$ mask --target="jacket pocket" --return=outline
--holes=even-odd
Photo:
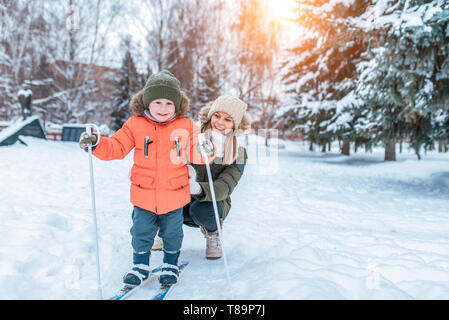
[[[145,175],[142,174],[138,172],[133,168],[131,171],[131,178],[130,176],[131,183],[141,188],[146,189],[155,189],[155,178],[151,176]]]
[[[188,186],[189,184],[189,180],[187,175],[183,174],[183,175],[175,177],[169,179],[169,183],[168,186],[170,190],[175,190],[184,188]]]

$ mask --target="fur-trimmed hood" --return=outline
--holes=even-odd
[[[144,116],[144,110],[148,110],[148,106],[144,106],[142,98],[143,96],[144,89],[142,89],[134,95],[131,100],[130,105],[130,109],[132,113],[138,116]],[[190,111],[190,100],[187,96],[182,90],[181,93],[181,101],[179,110],[176,110],[176,116],[184,115],[188,112]]]

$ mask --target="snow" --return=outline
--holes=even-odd
[[[25,126],[29,124],[39,118],[38,116],[34,116],[30,117],[25,120],[20,120],[15,123],[12,124],[6,128],[0,131],[0,142],[1,142],[7,138],[14,134]]]
[[[402,2],[396,2],[396,4],[392,4],[389,0],[379,0],[362,15],[362,19],[357,18],[351,19],[352,22],[367,31],[376,28],[384,28],[390,25],[399,30],[414,29],[412,28],[422,27],[424,32],[432,32],[432,27],[424,25],[430,22],[436,15],[443,12],[441,5],[434,1],[429,3],[411,7],[399,8]]]
[[[349,7],[354,4],[354,0],[330,0],[320,6],[314,6],[305,4],[301,4],[301,8],[311,10],[314,16],[318,16],[323,15],[326,13],[330,13],[336,10],[336,7],[340,5],[347,7]]]
[[[22,96],[27,97],[32,95],[32,91],[28,89],[24,90],[26,89],[20,89],[17,94],[18,96]]]
[[[222,260],[209,261],[204,258],[205,240],[198,229],[185,227],[181,259],[191,263],[169,299],[362,299],[446,299],[449,295],[449,171],[448,167],[449,155],[430,152],[419,162],[411,151],[398,154],[398,162],[383,162],[383,149],[375,149],[373,154],[357,153],[348,157],[340,156],[334,145],[334,152],[325,154],[306,151],[309,145],[298,142],[282,141],[286,148],[274,151],[272,162],[256,161],[255,148],[249,147],[250,162],[232,196],[233,207],[224,225],[224,240],[232,284],[229,289]],[[30,137],[23,137],[29,148],[19,144],[0,148],[0,236],[0,299],[97,299],[96,274],[89,178],[88,155],[73,142],[47,141]],[[132,253],[130,242],[131,212],[128,175],[132,162],[132,153],[123,160],[106,162],[94,159],[98,224],[100,237],[100,255],[104,298],[112,296],[119,287],[123,276],[130,266]],[[147,299],[155,289],[156,283],[136,293],[133,299]],[[162,252],[153,252],[151,265],[156,266],[162,262]]]

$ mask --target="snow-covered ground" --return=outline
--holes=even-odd
[[[413,153],[398,154],[398,162],[384,163],[381,148],[372,154],[360,153],[346,157],[333,153],[324,154],[308,152],[306,145],[286,141],[286,148],[279,150],[271,168],[250,150],[251,161],[232,197],[233,208],[224,226],[225,247],[229,264],[232,287],[228,286],[222,260],[209,261],[204,258],[205,240],[199,230],[186,227],[181,259],[190,261],[190,265],[169,299],[449,299],[449,154],[429,153],[419,162]],[[53,142],[24,137],[28,147],[18,144],[0,149],[0,299],[97,299],[96,272],[90,193],[88,157],[75,143]],[[123,275],[130,267],[132,252],[130,243],[131,211],[128,174],[133,159],[130,154],[125,160],[106,162],[94,159],[103,294],[110,297],[120,286]],[[155,284],[140,291],[133,299],[148,298],[154,290]],[[162,252],[153,252],[151,263],[154,267],[162,261]]]

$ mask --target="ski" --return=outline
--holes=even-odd
[[[159,288],[157,293],[153,296],[152,300],[165,300],[170,292],[172,291],[175,285],[165,285],[167,286],[162,286]],[[178,282],[179,284],[179,281],[184,272],[184,271],[188,264],[188,262],[182,262],[178,265],[179,271]]]
[[[124,300],[126,299],[137,291],[144,286],[158,278],[158,273],[161,272],[161,266],[160,266],[151,270],[151,272],[148,278],[139,285],[134,287],[127,286],[125,285],[117,294],[110,298],[108,299],[111,300]]]

